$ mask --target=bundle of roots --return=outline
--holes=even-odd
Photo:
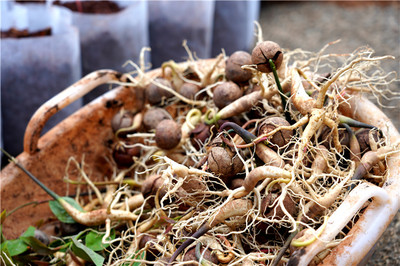
[[[228,57],[222,54],[201,68],[188,49],[189,61],[181,64],[170,61],[163,64],[159,76],[154,79],[147,78],[142,68],[131,63],[136,69],[137,79],[132,76],[123,85],[144,90],[146,98],[144,109],[135,113],[130,110],[120,110],[111,123],[116,138],[111,155],[116,171],[108,183],[97,184],[85,177],[84,169],[80,168],[84,182],[97,194],[84,208],[86,212],[79,211],[63,199],[53,195],[77,223],[103,231],[109,236],[111,230],[119,232],[105,254],[109,264],[140,263],[163,265],[182,264],[225,265],[286,264],[297,250],[314,242],[325,228],[327,219],[340,205],[353,188],[362,183],[368,182],[377,187],[385,183],[387,157],[398,151],[398,147],[390,145],[380,129],[345,116],[340,111],[340,106],[348,104],[349,99],[364,92],[382,96],[389,94],[388,85],[394,80],[391,73],[383,75],[379,64],[391,56],[374,57],[371,48],[360,48],[349,54],[324,54],[325,47],[317,53],[306,52],[302,50],[286,51],[273,41],[263,41],[261,36],[252,53],[238,51]],[[362,209],[330,244],[331,248],[342,240],[362,213]],[[319,260],[328,254],[327,250],[319,254]],[[101,193],[99,185],[107,189]]]

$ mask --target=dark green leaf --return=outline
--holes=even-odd
[[[74,237],[73,239],[72,237],[73,244],[71,248],[75,255],[87,261],[92,261],[95,265],[100,266],[102,265],[104,261],[104,257],[98,254],[94,251],[83,244],[77,239]]]
[[[3,250],[8,252],[8,245],[9,241],[5,241],[6,242],[2,243],[1,242],[0,249],[2,252]]]
[[[37,253],[40,255],[50,255],[56,252],[56,250],[53,250],[49,248],[36,238],[31,236],[29,237],[21,237],[21,239]]]
[[[109,244],[104,244],[102,243],[102,239],[105,234],[106,233],[101,233],[93,231],[90,231],[85,237],[85,242],[86,246],[95,251],[99,251],[103,250],[109,246]],[[115,230],[111,230],[110,235],[110,237],[106,240],[111,240],[115,239]]]
[[[26,245],[24,241],[20,238],[18,239],[6,241],[8,242],[8,249],[11,256],[15,256],[23,253],[28,249],[28,245]]]
[[[56,217],[62,222],[67,223],[76,223],[76,222],[66,211],[61,204],[57,201],[49,201],[49,205],[51,210]],[[74,207],[78,210],[83,212],[83,210],[81,206],[73,199],[69,197],[63,197],[61,198]]]
[[[28,237],[36,235],[35,234],[35,232],[36,228],[32,226],[31,226],[20,236],[24,237]]]
[[[6,241],[8,242],[8,246],[7,247],[9,252],[11,256],[15,256],[21,254],[27,250],[28,249],[28,245],[24,242],[22,238],[25,237],[27,237],[34,236],[35,228],[31,226],[27,230],[20,238],[13,240]]]

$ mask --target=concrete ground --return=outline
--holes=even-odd
[[[261,3],[260,23],[262,27],[264,40],[271,40],[279,43],[281,47],[291,49],[300,48],[304,50],[317,52],[326,44],[341,38],[341,42],[331,47],[329,51],[337,53],[346,53],[354,51],[357,47],[368,45],[375,50],[376,56],[389,55],[395,56],[396,60],[386,61],[383,67],[386,71],[397,71],[400,75],[400,2],[385,3],[381,1],[375,2],[316,2],[278,2],[266,1]],[[400,211],[376,246],[376,250],[366,265],[400,265]],[[382,109],[400,130],[400,99],[392,97],[386,104],[392,107]],[[400,81],[389,87],[400,94]]]

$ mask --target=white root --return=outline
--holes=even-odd
[[[290,172],[281,168],[273,166],[261,166],[252,170],[249,174],[245,179],[243,186],[245,188],[245,192],[249,193],[249,192],[253,190],[253,189],[259,181],[268,178],[274,179],[279,178],[286,178],[290,179],[292,177]]]
[[[110,210],[109,213],[107,209],[100,209],[89,212],[82,212],[78,210],[63,199],[61,198],[59,202],[67,212],[75,221],[79,223],[87,226],[91,226],[100,225],[105,223],[106,219],[110,219],[113,221],[129,221],[127,220],[135,221],[138,217],[138,216],[130,212],[118,210]]]
[[[301,79],[297,69],[292,69],[291,72],[291,78],[292,82],[291,91],[291,100],[293,104],[299,112],[303,115],[305,115],[310,114],[315,105],[316,101],[306,93]]]

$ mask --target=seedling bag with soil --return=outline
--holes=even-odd
[[[20,38],[1,38],[1,114],[4,147],[12,154],[16,155],[23,151],[23,139],[26,126],[33,113],[47,100],[60,92],[62,88],[77,80],[81,75],[79,38],[77,29],[71,25],[71,14],[66,8],[52,7],[41,4],[29,4],[21,5],[10,2],[3,3],[2,14],[2,32],[6,32],[12,29],[25,32],[26,37]],[[82,106],[82,100],[78,100],[67,108],[62,110],[47,124],[45,131],[51,128],[70,114]],[[30,37],[29,33],[36,33],[43,30],[51,31],[50,35]]]
[[[149,2],[141,0],[139,1],[108,1],[118,7],[111,9],[110,6],[101,5],[96,9],[96,1],[81,1],[82,9],[81,11],[75,6],[79,4],[75,1],[58,1],[57,4],[65,4],[73,9],[72,16],[72,22],[79,30],[81,52],[82,72],[83,76],[88,74],[98,69],[112,69],[123,72],[128,70],[123,66],[127,60],[138,62],[141,48],[149,46],[148,22],[147,7]],[[84,102],[87,103],[110,89],[110,86],[102,86],[102,87],[84,97]],[[90,4],[90,8],[84,9],[86,4]]]

